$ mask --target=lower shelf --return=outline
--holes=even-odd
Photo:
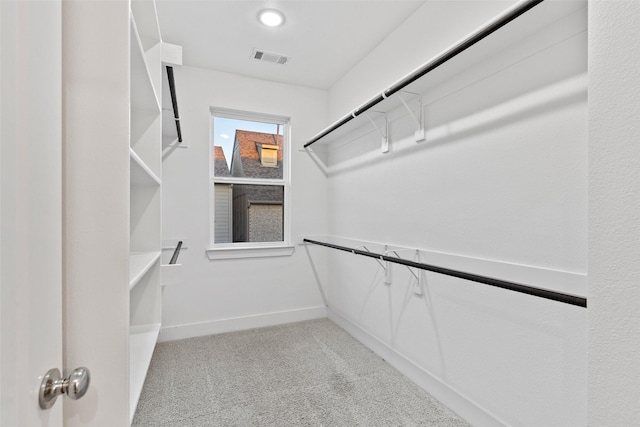
[[[129,347],[130,365],[130,422],[132,422],[145,379],[157,340],[160,329],[160,324],[149,324],[151,325],[132,326],[130,332],[130,343]]]

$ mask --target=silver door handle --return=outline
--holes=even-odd
[[[71,399],[76,400],[84,396],[90,384],[90,371],[84,367],[79,367],[74,370],[68,378],[61,378],[60,371],[56,368],[50,369],[45,375],[41,383],[39,395],[39,404],[42,409],[48,409],[52,407],[59,395],[66,394]]]

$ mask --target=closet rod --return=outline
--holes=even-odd
[[[534,296],[568,304],[586,308],[587,304],[586,298],[529,286],[488,277],[474,274],[431,265],[366,251],[334,244],[304,238],[303,242],[314,244],[352,253],[407,266],[467,280]]]
[[[181,132],[180,119],[178,109],[177,98],[176,94],[174,76],[173,71],[173,67],[169,66],[166,66],[170,92],[174,114],[174,116],[178,138],[178,142],[182,142],[182,136]]]
[[[169,263],[170,265],[175,264],[176,264],[178,258],[183,242],[181,241],[179,241],[174,251]]]
[[[358,108],[351,114],[345,117],[320,133],[304,145],[305,149],[345,124],[407,86],[458,55],[504,26],[526,12],[545,0],[524,0],[516,5],[511,9],[495,18],[455,45],[431,60],[378,96]]]

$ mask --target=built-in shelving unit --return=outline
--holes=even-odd
[[[134,0],[131,2],[130,85],[130,245],[129,268],[130,322],[129,355],[130,383],[130,421],[132,421],[159,333],[161,322],[160,260],[161,254],[161,207],[162,153],[161,66],[162,45],[154,1]]]

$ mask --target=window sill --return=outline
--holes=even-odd
[[[208,248],[206,251],[209,260],[235,259],[248,258],[275,257],[280,256],[291,256],[296,248],[292,245],[274,245],[268,246],[245,246],[223,247]]]

